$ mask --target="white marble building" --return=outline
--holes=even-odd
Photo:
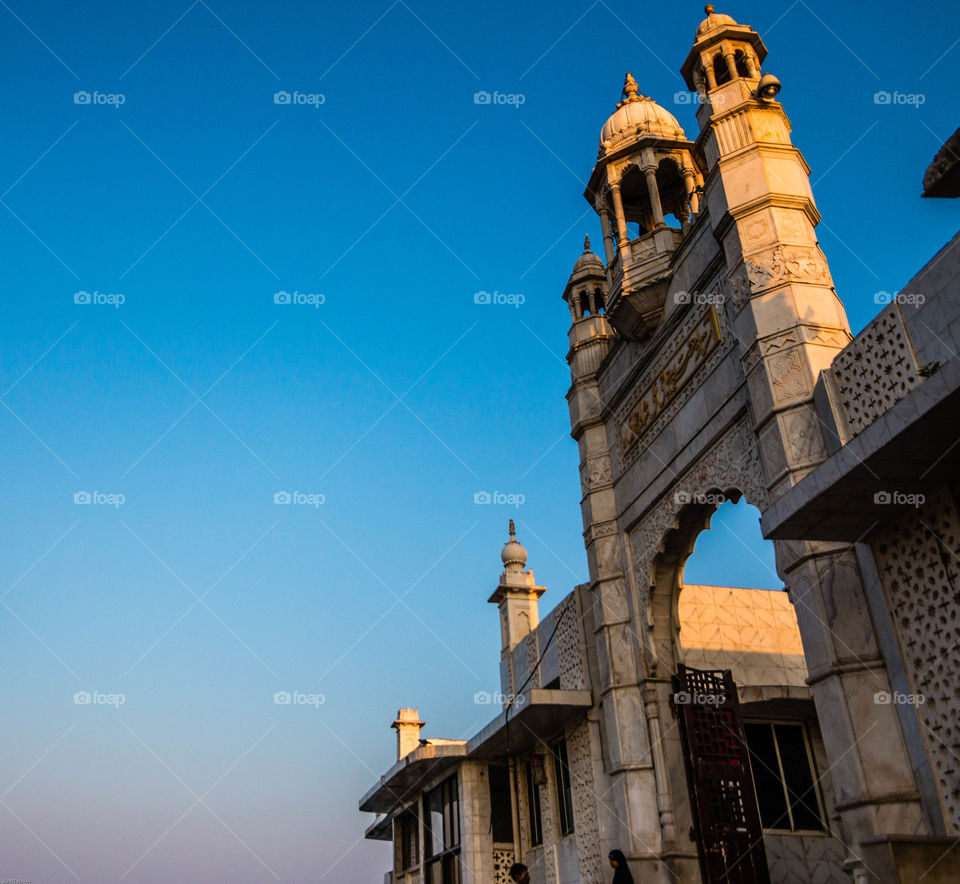
[[[904,290],[924,299],[896,298],[854,339],[815,233],[820,219],[808,181],[809,168],[795,145],[760,34],[709,7],[680,72],[699,97],[695,141],[627,75],[621,101],[602,128],[598,158],[585,193],[603,230],[603,258],[584,248],[562,294],[570,311],[571,433],[579,446],[584,534],[590,577],[538,622],[539,588],[514,537],[503,548],[504,573],[491,599],[501,610],[503,712],[467,742],[422,740],[416,710],[402,710],[396,722],[399,760],[361,800],[361,809],[381,814],[367,835],[395,841],[394,882],[501,882],[513,861],[526,863],[534,882],[598,882],[608,880],[607,851],[623,849],[636,880],[644,882],[944,882],[960,880],[960,736],[956,695],[960,656],[960,552],[958,408],[960,401],[960,238],[953,239]],[[720,501],[743,499],[759,509],[787,593],[683,585],[683,566]],[[684,687],[698,676],[685,670],[729,670],[740,704],[728,697],[696,709]],[[951,192],[957,173],[939,168],[929,195]],[[706,751],[703,737],[729,731],[737,739]]]

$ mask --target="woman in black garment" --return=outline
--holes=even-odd
[[[608,858],[611,865],[614,869],[612,884],[634,884],[634,880],[631,873],[628,868],[626,859],[622,851],[615,849],[610,851]]]

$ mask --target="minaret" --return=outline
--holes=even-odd
[[[616,525],[616,504],[613,493],[612,473],[601,398],[597,384],[598,369],[614,343],[615,335],[605,312],[607,291],[606,271],[600,258],[591,252],[588,236],[584,245],[584,252],[576,261],[563,294],[570,310],[572,322],[568,335],[570,347],[567,357],[571,373],[571,386],[567,394],[571,423],[571,434],[579,446],[582,496],[581,503],[586,547],[592,582],[599,577],[599,561],[615,560],[615,556],[597,556],[597,537],[602,534],[608,544],[615,543]]]
[[[790,139],[790,122],[776,97],[781,86],[775,76],[759,73],[767,52],[758,33],[707,6],[707,17],[697,29],[694,45],[681,69],[688,85],[698,90],[702,102],[697,112],[702,134],[696,139],[708,166],[705,198],[713,231],[725,250],[735,335],[742,342],[741,357],[750,390],[754,419],[773,500],[825,458],[827,451],[813,405],[813,387],[818,375],[850,339],[849,327],[814,229],[820,219],[809,184],[810,168]]]
[[[698,146],[707,164],[704,199],[713,235],[721,244],[726,262],[726,309],[736,335],[770,501],[774,502],[828,456],[827,438],[813,404],[816,379],[852,337],[815,230],[820,218],[811,191],[808,165],[790,139],[790,123],[777,98],[781,86],[777,78],[760,70],[767,52],[757,32],[706,6],[707,17],[697,29],[694,45],[681,70],[689,86],[700,93]],[[868,608],[861,562],[852,546],[796,541],[775,544],[777,570],[790,588],[802,636],[810,686],[819,716],[831,774],[837,792],[840,826],[848,851],[844,863],[856,884],[879,881],[863,857],[876,840],[900,833],[926,834],[928,830],[895,708],[873,702],[871,692],[889,687],[879,641],[874,631],[860,628]]]
[[[487,601],[499,606],[502,642],[501,657],[501,679],[502,691],[505,696],[512,696],[516,690],[512,664],[512,651],[539,623],[538,599],[546,591],[546,587],[536,585],[532,570],[524,570],[527,559],[527,551],[516,539],[514,520],[509,520],[509,538],[502,551],[501,556],[504,567],[498,586]]]

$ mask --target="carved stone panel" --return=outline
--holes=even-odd
[[[697,388],[705,375],[717,364],[730,345],[721,346],[723,320],[711,303],[706,309],[692,312],[676,332],[673,343],[664,347],[664,355],[644,373],[615,415],[615,420],[620,468],[624,470],[634,462],[643,450],[641,439],[652,431],[662,428]]]
[[[878,531],[871,543],[898,638],[905,669],[912,688],[912,701],[920,722],[932,770],[940,796],[948,831],[960,832],[960,697],[957,690],[957,673],[960,669],[960,520],[955,494],[943,488],[918,508]],[[909,696],[899,701],[912,702]]]

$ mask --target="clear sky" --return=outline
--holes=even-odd
[[[10,0],[0,11],[5,136],[0,139],[0,244],[4,257],[0,368],[4,532],[0,536],[0,702],[5,724],[0,766],[0,877],[49,882],[379,881],[390,860],[384,845],[364,843],[357,799],[395,758],[391,721],[400,705],[418,706],[432,736],[467,737],[491,717],[472,695],[496,688],[499,641],[496,613],[485,602],[498,577],[507,520],[515,517],[548,609],[584,578],[576,446],[568,436],[567,310],[559,296],[586,232],[600,245],[599,226],[581,195],[627,70],[695,136],[694,109],[673,99],[685,88],[678,74],[702,15],[701,5],[557,0],[465,6],[428,0],[369,3],[83,3]],[[899,290],[956,230],[956,205],[918,199],[923,170],[956,126],[960,27],[951,3],[743,2],[718,8],[761,31],[824,219],[819,236],[855,331],[876,314],[875,292]],[[776,585],[753,514],[741,506],[723,515],[758,555],[747,555],[730,532],[714,531],[700,542],[693,582]],[[477,291],[523,296],[518,306],[474,303]],[[276,691],[298,691],[316,703],[275,705]],[[474,504],[476,492],[511,494],[515,503]],[[477,105],[478,91],[520,99]],[[918,98],[874,103],[877,91]],[[298,503],[274,504],[279,492],[299,492]]]

